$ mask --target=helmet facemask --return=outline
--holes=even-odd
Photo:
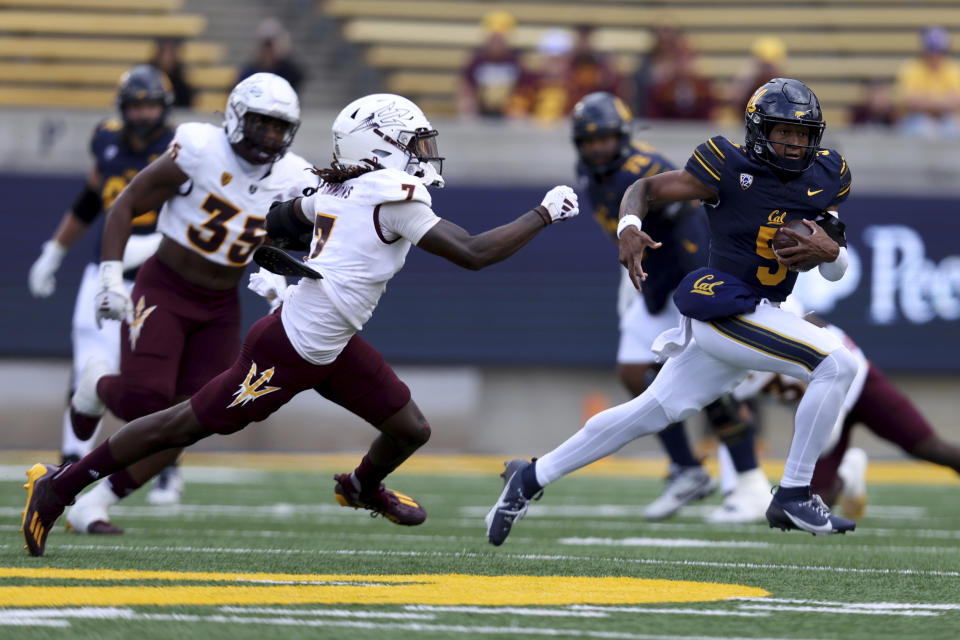
[[[241,117],[241,139],[234,144],[235,151],[246,160],[254,164],[268,164],[276,161],[284,155],[292,143],[299,124],[287,120],[264,114],[248,111]]]
[[[750,141],[751,151],[763,161],[774,168],[787,173],[801,173],[807,170],[813,163],[820,148],[820,144],[826,123],[813,121],[785,119],[761,115],[756,112],[749,117],[748,132],[753,124],[756,128],[756,132]],[[780,143],[774,143],[769,140],[770,132],[779,124],[798,125],[806,127],[808,131],[808,145],[803,145]],[[804,150],[803,156],[797,158],[791,158],[780,155],[775,150],[772,144],[782,144],[786,147],[797,148]]]
[[[129,135],[142,140],[148,138],[165,124],[167,109],[166,103],[160,99],[145,99],[143,100],[131,100],[122,102],[119,106],[124,126],[124,131]],[[150,118],[139,116],[134,118],[128,113],[131,107],[135,108],[141,105],[150,105],[158,107],[158,116]]]

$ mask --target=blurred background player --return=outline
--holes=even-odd
[[[660,369],[651,347],[658,334],[680,325],[681,316],[672,299],[676,287],[686,274],[706,264],[709,250],[709,223],[702,207],[692,201],[680,201],[652,208],[645,220],[645,228],[664,245],[645,257],[650,274],[639,293],[633,286],[625,269],[621,268],[621,281],[617,304],[620,321],[620,337],[617,355],[617,372],[622,383],[633,396],[638,396],[647,388]],[[618,97],[606,92],[595,92],[584,97],[574,108],[572,119],[572,135],[579,159],[577,170],[580,190],[584,195],[583,210],[589,213],[613,242],[617,242],[618,207],[626,189],[638,179],[675,169],[674,165],[650,145],[631,139],[633,120],[629,109]],[[693,453],[682,422],[671,425],[657,434],[670,459],[670,472],[665,491],[643,511],[646,518],[656,520],[669,517],[684,505],[707,496],[715,490],[715,484]],[[739,407],[728,395],[706,407],[707,416],[717,433],[729,447],[737,471],[746,474],[736,483],[738,492],[744,495],[736,502],[756,503],[761,515],[769,502],[769,484],[758,469],[754,449],[753,427],[748,409]]]
[[[298,250],[308,250],[307,264],[324,275],[322,280],[306,278],[287,290],[281,310],[258,321],[248,332],[239,359],[187,401],[129,424],[75,465],[58,470],[51,465],[35,464],[24,522],[33,522],[37,513],[44,525],[23,528],[30,555],[43,555],[46,536],[64,506],[93,479],[167,448],[187,446],[214,433],[230,434],[267,417],[302,391],[312,389],[370,422],[381,432],[353,473],[335,475],[335,497],[342,506],[369,510],[403,526],[423,523],[427,513],[415,499],[386,489],[382,481],[430,438],[430,428],[407,388],[376,350],[356,334],[372,315],[390,279],[401,269],[412,245],[474,271],[510,257],[550,224],[578,215],[577,197],[571,187],[554,186],[536,208],[505,224],[476,235],[434,214],[428,186],[444,186],[435,130],[417,105],[398,95],[374,94],[354,101],[342,110],[333,124],[335,148],[332,167],[317,171],[324,185],[309,197],[291,199],[271,208],[266,226],[271,240]]]
[[[288,151],[301,120],[297,93],[279,76],[260,72],[240,82],[228,96],[223,126],[189,122],[179,125],[168,151],[138,174],[109,209],[104,232],[96,307],[97,319],[124,319],[119,374],[109,361],[95,357],[86,363],[71,401],[74,429],[99,420],[106,408],[126,422],[170,406],[178,399],[189,396],[232,363],[240,347],[240,305],[237,287],[256,248],[264,242],[264,213],[272,202],[294,196],[317,183],[309,162]],[[67,518],[71,527],[79,533],[120,533],[108,520],[107,507],[136,490],[180,455],[172,449],[115,474],[77,501]],[[164,235],[156,254],[144,263],[136,278],[132,298],[123,285],[121,257],[134,218],[142,212],[161,209],[156,228]]]
[[[83,190],[62,218],[52,238],[44,244],[42,252],[30,269],[28,282],[31,293],[38,298],[54,294],[56,273],[69,249],[86,233],[102,211],[108,209],[123,189],[139,171],[165,151],[173,137],[173,131],[167,124],[168,111],[173,102],[172,88],[163,73],[149,65],[139,65],[122,74],[115,103],[121,119],[107,118],[96,125],[89,148],[95,162]],[[71,396],[83,365],[95,355],[115,367],[119,364],[120,342],[120,322],[98,323],[95,318],[94,298],[97,292],[100,246],[97,241],[96,254],[84,270],[78,291],[72,319],[73,377],[70,390]],[[156,251],[162,237],[156,230],[157,210],[150,210],[135,217],[131,224],[131,236],[125,248],[122,262],[124,287],[129,291],[140,265]],[[64,462],[76,461],[91,450],[101,423],[89,423],[83,431],[75,432],[67,408],[64,414],[61,453]]]
[[[867,456],[863,449],[850,446],[853,428],[861,423],[875,435],[896,445],[912,457],[948,467],[960,474],[960,446],[943,439],[903,392],[896,388],[881,370],[869,360],[852,339],[840,328],[811,313],[804,314],[798,304],[790,308],[813,324],[826,328],[841,338],[858,362],[858,372],[844,402],[844,413],[835,428],[830,442],[817,462],[812,481],[813,490],[820,495],[828,506],[839,504],[847,517],[857,520],[863,516],[866,504],[866,480]],[[806,383],[783,376],[767,374],[751,381],[754,388],[761,386],[778,396],[783,401],[792,403],[798,401],[805,391]]]

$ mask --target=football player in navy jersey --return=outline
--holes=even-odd
[[[98,123],[93,132],[90,148],[94,163],[82,191],[62,218],[52,238],[44,243],[41,254],[30,268],[28,283],[34,297],[48,297],[55,292],[55,275],[68,251],[87,231],[137,173],[164,152],[173,137],[173,130],[167,125],[167,115],[173,100],[171,85],[163,73],[149,65],[138,65],[125,72],[119,82],[116,105],[120,118],[107,118]],[[72,321],[73,379],[76,380],[83,365],[96,354],[115,364],[119,361],[120,322],[108,322],[99,327],[95,321],[93,298],[98,288],[99,241],[94,254],[85,269],[78,292]],[[160,234],[156,231],[157,211],[149,211],[134,218],[131,238],[124,256],[124,281],[129,291],[140,265],[155,252],[160,241]],[[99,423],[91,430],[75,433],[67,409],[64,414],[61,453],[64,461],[78,460],[91,450]]]
[[[618,303],[620,337],[617,354],[617,372],[626,389],[635,397],[643,392],[660,368],[651,347],[657,335],[680,324],[680,314],[670,296],[686,274],[706,264],[709,245],[709,224],[702,208],[691,201],[679,201],[651,208],[645,222],[648,233],[663,245],[646,257],[646,265],[652,274],[638,294],[623,268]],[[632,114],[618,97],[606,92],[595,92],[586,96],[575,105],[572,116],[572,135],[578,154],[577,174],[581,191],[585,194],[584,207],[613,242],[617,242],[618,207],[625,191],[639,178],[651,176],[677,168],[650,145],[631,139]],[[754,503],[750,519],[758,512],[761,516],[769,501],[769,484],[757,464],[754,448],[754,427],[731,398],[727,396],[710,404],[705,410],[708,418],[729,450],[738,475],[736,491],[740,493],[730,504],[747,506]],[[669,517],[684,505],[712,494],[716,485],[693,454],[682,422],[671,425],[657,434],[671,461],[667,486],[661,495],[644,510],[644,517],[653,520]],[[725,517],[730,511],[721,509],[716,512]]]
[[[647,390],[636,398],[595,415],[569,439],[537,460],[507,462],[505,487],[486,518],[488,540],[495,545],[501,544],[544,486],[615,451],[640,436],[651,434],[691,415],[736,386],[752,370],[777,372],[809,382],[797,409],[793,438],[781,481],[765,514],[772,528],[798,529],[821,535],[853,531],[855,522],[832,514],[819,496],[811,492],[811,480],[816,462],[842,412],[843,402],[857,372],[857,361],[838,336],[778,307],[792,289],[798,271],[817,267],[828,280],[838,280],[847,269],[846,244],[837,209],[850,192],[851,173],[840,153],[819,147],[825,126],[817,97],[802,81],[777,77],[757,89],[745,108],[746,140],[741,146],[718,135],[696,148],[684,169],[642,178],[629,187],[621,203],[618,227],[620,258],[636,288],[648,277],[641,263],[647,250],[661,245],[640,227],[649,210],[668,202],[700,199],[708,205],[711,244],[708,265],[685,276],[673,297],[683,317],[681,325],[657,337],[653,350],[667,361]],[[783,232],[797,244],[774,251],[768,242],[787,223],[801,218],[812,233],[803,236],[787,228]]]

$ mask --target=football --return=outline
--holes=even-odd
[[[811,235],[811,230],[805,225],[801,219],[796,219],[786,223],[783,227],[778,229],[772,238],[771,245],[774,250],[778,250],[790,247],[796,246],[797,242],[782,230],[788,228],[801,235]]]

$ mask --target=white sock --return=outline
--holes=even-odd
[[[90,489],[77,498],[75,505],[82,505],[97,504],[101,506],[105,509],[117,503],[120,499],[113,491],[112,487],[106,478],[96,484]]]
[[[581,429],[557,447],[537,460],[535,469],[538,483],[545,486],[561,477],[615,452],[628,443],[642,436],[658,432],[669,424],[668,417],[652,393],[646,392],[625,403],[606,410],[591,417]]]
[[[780,485],[786,488],[810,486],[815,465],[829,438],[834,425],[842,409],[844,399],[857,368],[853,357],[843,348],[829,355],[814,371],[812,378],[799,404],[795,419],[795,429]]]

